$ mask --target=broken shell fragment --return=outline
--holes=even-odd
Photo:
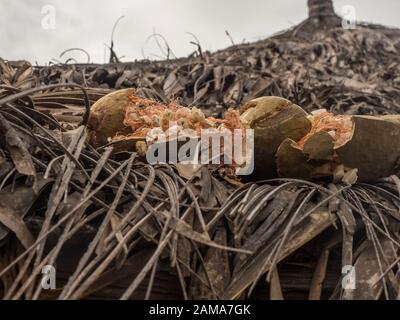
[[[354,124],[353,131],[350,139],[336,150],[341,161],[346,167],[353,168],[357,168],[358,181],[370,181],[389,176],[398,172],[399,168],[400,150],[400,115],[386,115],[384,116],[352,116],[352,120]]]
[[[334,153],[334,144],[332,136],[328,133],[324,131],[316,133],[309,138],[304,145],[303,150],[308,156],[309,160],[332,160]]]
[[[331,176],[334,180],[352,184],[358,181],[372,181],[395,174],[399,170],[398,163],[400,156],[400,116],[396,115],[376,116],[337,116],[324,112],[310,117],[312,127],[309,133],[298,142],[284,140],[277,152],[277,168],[279,176],[284,177],[311,179],[327,176]]]
[[[329,177],[342,180],[345,176],[346,168],[342,165],[335,152],[335,148],[339,147],[350,139],[353,126],[350,116],[335,116],[323,109],[323,111],[314,113],[309,116],[311,127],[310,131],[303,137],[297,143],[293,141],[289,144],[287,143],[279,148],[277,154],[277,169],[280,177],[300,178],[308,180]],[[343,168],[343,175],[337,168]]]
[[[313,167],[308,161],[308,156],[297,146],[296,142],[291,139],[287,138],[280,145],[277,151],[276,155],[277,161],[276,159],[278,173],[280,177],[292,178],[296,178],[308,180],[312,178]]]
[[[243,112],[241,116],[242,123],[254,130],[254,171],[251,178],[263,179],[277,176],[276,160],[275,158],[277,150],[283,141],[288,138],[296,142],[306,135],[311,130],[311,124],[307,117],[308,115],[302,108],[285,99],[278,97],[271,96],[254,99],[250,101],[242,107]]]

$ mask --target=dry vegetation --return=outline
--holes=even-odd
[[[204,52],[198,42],[198,50],[188,58],[101,65],[87,64],[59,64],[35,68],[27,62],[0,61],[0,297],[7,299],[179,298],[192,299],[235,299],[248,297],[266,299],[395,299],[400,297],[399,259],[400,235],[400,181],[397,175],[396,151],[388,150],[388,156],[374,161],[393,160],[390,177],[374,177],[366,181],[297,179],[279,177],[243,183],[225,176],[213,167],[204,166],[189,178],[184,178],[174,166],[145,164],[135,152],[115,152],[113,145],[95,147],[89,142],[90,106],[114,89],[135,88],[135,93],[143,99],[154,99],[165,105],[172,103],[200,108],[206,115],[220,116],[230,107],[237,109],[253,99],[263,96],[281,96],[309,111],[324,108],[336,115],[383,115],[400,113],[400,30],[363,23],[353,30],[345,30],[329,5],[331,1],[309,0],[310,17],[294,28],[259,42],[234,46],[214,53]],[[41,285],[42,267],[51,264],[57,268],[57,290],[43,290]],[[357,276],[356,290],[343,290],[341,286],[341,267],[354,264]],[[364,150],[376,135],[365,133]],[[387,140],[386,129],[390,124],[384,124],[381,134]],[[330,131],[333,119],[325,119]],[[307,142],[303,141],[299,145],[304,149]],[[296,168],[297,160],[289,169]]]

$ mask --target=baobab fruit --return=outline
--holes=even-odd
[[[97,147],[107,144],[111,139],[117,135],[127,135],[132,132],[131,127],[123,125],[127,106],[130,104],[130,96],[135,93],[135,89],[122,89],[108,94],[100,99],[92,105],[87,127],[90,129],[90,140],[91,144]]]
[[[341,181],[345,183],[364,182],[374,181],[395,174],[399,171],[400,147],[400,115],[368,116],[356,115],[352,116],[344,115],[334,115],[328,112],[322,112],[309,116],[313,128],[299,141],[294,141],[289,138],[285,139],[279,147],[276,154],[277,169],[279,177],[298,178],[309,180],[325,177],[332,177],[335,182]]]
[[[158,129],[167,134],[173,126],[178,126],[180,130],[189,129],[193,130],[200,135],[201,129],[216,128],[222,124],[227,124],[228,127],[232,127],[231,118],[232,110],[226,113],[230,115],[229,119],[216,119],[212,117],[206,118],[203,112],[195,107],[189,108],[181,106],[173,102],[166,104],[136,95],[134,89],[124,89],[109,94],[100,99],[92,106],[88,126],[90,133],[90,140],[91,144],[97,147],[110,143],[114,145],[115,150],[123,151],[123,148],[128,147],[127,151],[135,151],[136,147],[128,148],[133,145],[136,146],[136,141],[144,141],[149,133],[154,129]]]
[[[311,122],[307,117],[308,115],[302,108],[288,100],[280,97],[268,96],[255,99],[248,102],[241,108],[242,113],[240,118],[244,126],[254,130],[254,171],[251,178],[255,177],[258,179],[272,178],[277,176],[276,159],[276,152],[283,141],[288,138],[296,142],[306,135],[311,130]]]
[[[340,160],[346,167],[353,168],[357,168],[358,181],[372,181],[395,174],[399,172],[400,146],[400,115],[370,116],[363,116],[352,116],[353,128],[348,140],[335,150]]]

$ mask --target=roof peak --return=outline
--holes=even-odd
[[[309,17],[324,16],[332,16],[336,15],[334,9],[332,0],[308,0],[308,3]]]

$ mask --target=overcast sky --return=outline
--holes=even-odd
[[[186,56],[194,50],[194,46],[189,42],[193,40],[186,32],[191,32],[197,36],[204,50],[217,50],[228,46],[232,43],[224,31],[228,30],[234,42],[253,41],[267,37],[274,33],[298,23],[307,16],[307,0],[155,0],[114,0],[108,1],[90,0],[0,0],[0,57],[10,60],[23,59],[44,64],[54,58],[64,61],[71,56],[79,62],[86,62],[86,56],[79,52],[71,52],[59,59],[60,53],[69,48],[79,47],[84,49],[90,54],[91,62],[103,63],[105,59],[105,44],[109,45],[112,26],[120,16],[126,16],[119,23],[114,35],[115,51],[122,61],[129,61],[146,57],[153,59],[163,55],[153,38],[147,39],[154,31],[163,35],[168,41],[171,48],[176,56]],[[345,5],[353,5],[356,10],[356,19],[400,27],[400,0],[369,1],[365,0],[334,0],[335,8],[339,14]]]

